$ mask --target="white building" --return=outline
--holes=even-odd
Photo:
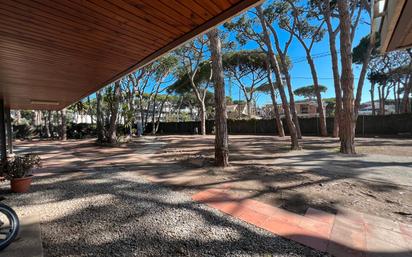
[[[372,107],[372,102],[366,102],[361,105],[359,111],[359,115],[371,115],[373,114]],[[395,114],[396,112],[396,108],[394,104],[386,104],[385,107],[385,115],[391,114]],[[377,101],[375,101],[374,104],[375,109],[375,113],[376,115],[380,114],[380,103]]]

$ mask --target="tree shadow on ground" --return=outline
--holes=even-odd
[[[318,153],[314,152],[306,156],[290,153],[290,163],[280,164],[275,167],[288,169],[291,165],[310,167],[308,161],[316,159],[325,165],[349,166],[354,172],[341,174],[335,170],[312,169],[298,172],[290,172],[286,175],[281,172],[267,172],[259,166],[253,168],[248,164],[258,158],[269,161],[278,158],[270,152],[283,151],[282,147],[274,147],[275,143],[267,143],[263,148],[259,148],[259,141],[251,144],[252,152],[248,153],[247,149],[242,149],[251,139],[241,139],[243,145],[232,147],[234,159],[247,164],[236,163],[224,180],[206,180],[204,174],[208,172],[208,168],[197,168],[171,159],[165,149],[173,149],[177,151],[182,147],[189,148],[188,155],[207,155],[213,152],[213,139],[200,140],[195,137],[187,142],[176,141],[172,142],[165,141],[166,148],[161,150],[160,145],[148,150],[143,146],[117,147],[112,149],[95,147],[89,143],[71,142],[63,148],[54,146],[52,151],[64,150],[60,155],[47,157],[46,163],[55,161],[52,166],[47,166],[42,170],[52,173],[43,175],[37,179],[32,188],[33,193],[27,196],[18,196],[12,205],[24,207],[41,207],[48,204],[58,205],[63,202],[79,201],[96,196],[111,194],[118,202],[84,206],[74,212],[44,223],[48,228],[73,226],[74,236],[77,230],[87,229],[86,234],[79,238],[75,236],[68,241],[56,243],[46,236],[46,242],[50,242],[49,249],[56,251],[60,248],[72,247],[68,254],[84,252],[93,255],[93,246],[99,245],[103,250],[96,255],[109,253],[116,257],[116,251],[121,256],[127,256],[131,253],[145,252],[156,257],[156,248],[160,245],[165,253],[171,255],[209,255],[228,256],[238,253],[252,254],[283,253],[288,250],[287,243],[278,249],[273,247],[281,238],[268,234],[260,235],[250,226],[228,217],[222,217],[215,211],[192,202],[176,203],[166,201],[156,198],[148,185],[133,179],[143,175],[160,184],[163,188],[172,189],[161,193],[168,194],[173,191],[194,192],[227,184],[245,183],[252,180],[260,184],[261,188],[240,187],[233,190],[248,192],[238,199],[256,199],[260,197],[273,194],[274,190],[281,192],[289,192],[314,185],[340,181],[349,178],[357,179],[368,170],[364,167],[382,166],[381,162],[366,162],[360,159],[348,162],[344,160],[333,160],[335,153],[326,152]],[[173,238],[153,228],[163,225],[155,222],[155,226],[138,222],[138,227],[146,228],[144,233],[129,226],[133,222],[147,216],[156,216],[155,210],[161,212],[167,209],[183,209],[194,215],[198,215],[211,227],[235,228],[237,235],[232,239],[211,238],[206,242],[196,238],[196,231],[185,238]],[[340,204],[338,201],[325,203],[313,203],[301,192],[283,193],[281,203],[283,208],[301,214],[309,207],[325,210],[334,213]],[[113,233],[117,235],[113,240],[103,243],[86,239],[87,235],[93,235],[103,231],[112,231],[110,225],[116,224],[117,229]],[[367,180],[364,185],[371,190],[385,192],[399,190],[397,185]],[[411,163],[385,162],[384,167],[411,167]],[[130,209],[120,211],[117,208],[120,201],[130,203]],[[292,253],[301,254],[302,247],[296,244]],[[273,188],[272,183],[287,182],[284,186]],[[398,256],[402,252],[393,252],[382,256]],[[127,179],[116,177],[121,173],[127,174]],[[303,180],[310,175],[316,175],[315,179]],[[142,158],[144,152],[153,153],[146,158]],[[94,218],[88,220],[88,213],[93,213]],[[175,222],[183,224],[187,221],[181,219]],[[136,205],[137,202],[153,208]],[[248,247],[249,241],[258,241]],[[6,190],[0,190],[0,194],[7,194]],[[208,228],[201,233],[210,233]],[[263,149],[267,154],[259,153]],[[103,220],[103,226],[97,221]],[[176,223],[168,225],[176,227]]]
[[[233,256],[237,255],[258,256],[272,255],[293,256],[325,256],[297,243],[262,230],[219,212],[202,204],[191,201],[189,196],[182,196],[181,192],[173,193],[166,187],[149,183],[135,177],[136,173],[125,171],[120,172],[113,170],[105,172],[89,171],[79,176],[69,173],[52,175],[39,178],[32,188],[32,193],[22,195],[8,194],[12,206],[31,208],[37,204],[45,217],[41,223],[43,240],[46,256]],[[77,199],[82,199],[82,204],[64,214],[47,218],[49,210],[44,210],[45,204],[53,202],[55,206],[64,209]],[[408,252],[367,252],[368,256],[394,257],[408,254]],[[304,235],[292,234],[284,237],[296,240],[322,240]],[[337,250],[356,251],[340,244],[333,243]],[[35,199],[43,195],[47,191],[45,195],[53,201],[40,201]],[[97,202],[94,197],[103,195],[109,197]],[[56,177],[74,175],[57,182]]]

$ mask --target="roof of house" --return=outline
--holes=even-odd
[[[226,106],[226,110],[229,112],[233,112],[237,110],[238,106],[239,105],[233,104],[235,105],[228,105]]]
[[[295,104],[305,104],[313,106],[317,106],[317,102],[316,100],[312,100],[307,99],[303,100],[299,100],[295,101]],[[325,107],[327,104],[327,102],[326,104],[323,100],[322,102]]]

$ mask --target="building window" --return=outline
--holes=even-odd
[[[307,105],[305,105],[303,106],[302,104],[301,109],[301,113],[304,114],[308,114],[309,113],[309,109]]]

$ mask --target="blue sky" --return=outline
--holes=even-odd
[[[319,42],[315,43],[312,52],[313,55],[324,54],[320,57],[314,59],[320,84],[328,87],[327,92],[323,93],[321,97],[328,98],[335,97],[334,90],[332,69],[329,44],[328,33],[325,33],[324,38]],[[313,84],[309,66],[306,61],[304,49],[295,38],[289,48],[288,54],[293,64],[291,71],[292,85],[293,89]],[[355,36],[353,46],[356,46],[359,42],[361,38],[369,34],[370,30],[370,26],[361,22],[358,27]],[[233,84],[232,89],[229,90],[229,81],[226,80],[226,95],[232,97],[233,100],[244,99],[243,94],[237,86]],[[369,94],[370,84],[366,78],[363,89],[362,98],[362,102],[370,101],[370,92]],[[260,92],[256,103],[260,106],[266,104],[271,104],[270,96]],[[251,41],[244,46],[238,46],[238,49],[256,49],[259,47],[255,42]],[[360,65],[353,65],[353,69],[355,78],[355,86],[356,88],[361,67]],[[281,44],[288,39],[289,34],[278,28],[278,32]],[[236,41],[234,33],[229,35],[228,40]],[[365,13],[364,15],[363,20],[368,20],[369,18]],[[295,96],[295,100],[302,100],[302,97]],[[261,29],[259,25],[256,25],[256,30],[260,31]],[[339,33],[336,40],[339,45]],[[225,31],[222,25],[219,30]],[[337,21],[334,21],[334,26],[337,26]],[[94,98],[95,94],[92,94],[92,98]],[[337,48],[339,51],[339,47],[337,44]],[[149,86],[148,90],[152,89]],[[230,95],[230,91],[233,93]]]
[[[312,52],[314,55],[326,53],[323,56],[314,60],[316,66],[319,79],[319,83],[327,87],[329,90],[321,95],[326,98],[335,97],[333,81],[333,77],[331,61],[331,57],[330,57],[328,33],[325,33],[324,39],[314,45]],[[292,79],[292,87],[295,89],[304,86],[313,84],[309,66],[305,58],[305,51],[298,41],[294,39],[289,49],[288,54],[293,63],[293,67],[290,72]],[[354,40],[353,46],[356,46],[359,42],[361,38],[369,34],[370,30],[370,26],[364,23],[360,23],[357,29]],[[369,94],[370,84],[366,78],[363,89],[362,102],[370,101],[370,92]],[[262,105],[271,103],[269,95],[259,94],[257,105]],[[355,78],[355,86],[356,88],[361,67],[360,65],[353,65],[353,69]],[[278,32],[281,43],[288,39],[289,34],[279,29]],[[249,42],[248,44],[238,48],[241,49],[254,49],[259,48],[255,42]],[[236,101],[239,97],[239,90],[235,84],[232,88],[232,98]],[[229,40],[236,40],[233,34],[229,36]],[[256,30],[260,31],[260,26],[256,26]],[[301,97],[296,97],[296,100],[304,99]],[[339,35],[338,33],[337,42],[339,45]],[[226,91],[229,96],[229,86]],[[364,16],[365,20],[368,19],[367,15]],[[244,98],[241,93],[241,99],[245,99]],[[338,45],[336,49],[340,49]],[[221,29],[224,30],[223,26]]]

